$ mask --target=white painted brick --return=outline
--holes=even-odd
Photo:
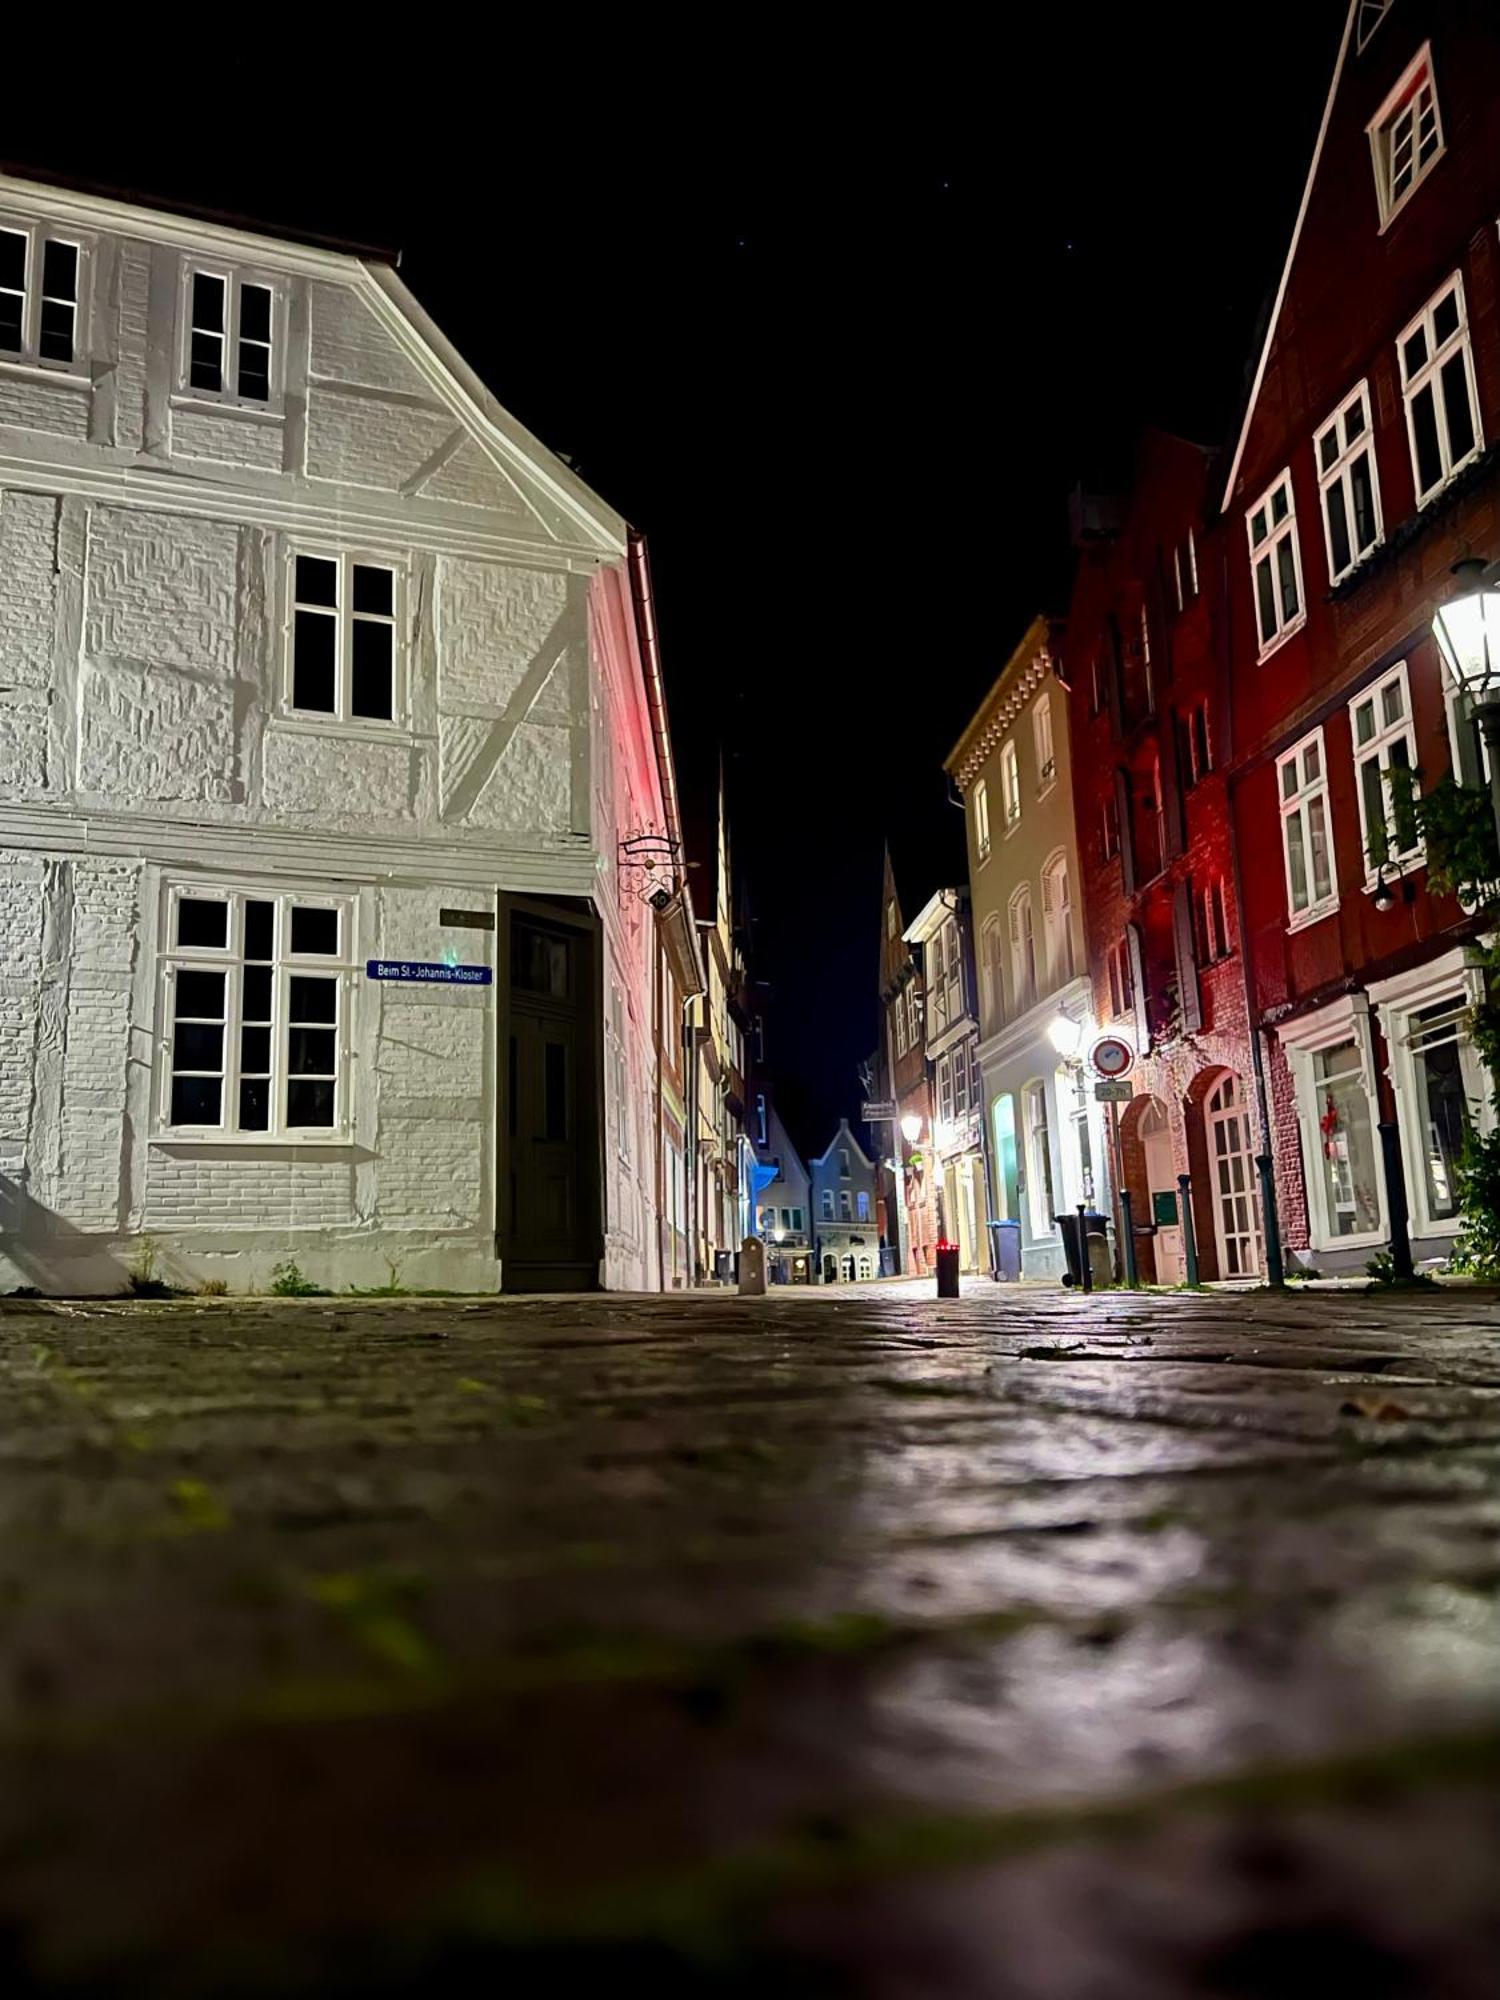
[[[0,425],[32,430],[82,441],[87,437],[92,390],[89,384],[69,381],[34,380],[21,377],[0,377]]]
[[[174,456],[269,470],[281,470],[285,444],[282,423],[262,416],[228,409],[221,411],[179,407],[173,411],[171,421],[171,449]]]
[[[227,678],[217,685],[192,675],[110,661],[88,666],[82,680],[78,784],[84,792],[101,795],[124,806],[158,800],[223,802],[231,796],[235,736],[233,687]]]
[[[330,826],[374,817],[385,823],[412,818],[412,768],[415,751],[404,738],[390,742],[272,726],[264,739],[263,804],[278,817],[309,818]]]
[[[381,1150],[384,1155],[389,1144],[385,1115],[407,1099],[443,1097],[471,1100],[475,1115],[482,1115],[486,1040],[494,1032],[492,1015],[484,1006],[471,1004],[474,994],[454,988],[450,1005],[448,995],[388,995],[376,1057],[381,1109]]]
[[[118,284],[119,299],[118,334],[118,360],[116,370],[116,418],[117,442],[126,449],[140,449],[144,438],[146,360],[150,339],[149,316],[151,265],[151,246],[137,241],[124,241],[119,245]]]
[[[443,1118],[427,1114],[415,1117],[381,1116],[381,1156],[377,1180],[377,1211],[380,1221],[396,1225],[449,1228],[477,1222],[482,1180],[484,1131],[473,1119]]]
[[[46,688],[52,682],[56,585],[56,535],[58,502],[49,496],[8,489],[0,494],[0,686]]]
[[[319,1159],[246,1150],[212,1153],[152,1146],[148,1166],[145,1217],[146,1228],[192,1228],[208,1226],[218,1231],[312,1230],[350,1226],[355,1220],[352,1165],[346,1155]]]
[[[495,770],[478,797],[469,817],[470,823],[508,832],[563,833],[569,829],[571,790],[571,731],[524,721],[515,730]]]
[[[90,515],[86,586],[85,651],[95,658],[104,656],[188,670],[227,673],[233,668],[235,647],[238,529],[235,524],[143,510],[97,507]]]
[[[444,558],[438,564],[437,621],[440,702],[446,710],[458,705],[496,711],[505,709],[533,658],[554,638],[567,604],[567,578],[554,572]]]
[[[49,712],[45,696],[24,693],[15,697],[0,691],[0,796],[12,799],[32,799],[41,797],[47,789],[47,759]]]
[[[392,491],[407,483],[459,426],[452,412],[392,403],[354,391],[316,382],[309,387],[307,419],[307,471],[312,478]]]
[[[310,336],[309,368],[313,375],[344,384],[386,389],[419,396],[429,393],[428,384],[362,300],[348,287],[314,281],[309,286]]]
[[[72,959],[75,970],[128,974],[133,967],[138,933],[141,868],[139,863],[82,857],[73,866],[74,905]]]

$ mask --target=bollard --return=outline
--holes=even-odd
[[[1398,1126],[1392,1122],[1379,1122],[1378,1129],[1382,1151],[1389,1214],[1390,1248],[1393,1275],[1399,1281],[1409,1281],[1415,1276],[1409,1233],[1409,1214]]]
[[[743,1240],[740,1254],[738,1291],[740,1296],[764,1296],[766,1291],[765,1246],[759,1239],[748,1237]]]
[[[1087,1204],[1081,1201],[1077,1205],[1079,1254],[1080,1258],[1080,1278],[1081,1290],[1085,1293],[1092,1292],[1092,1269],[1086,1220]]]
[[[1132,1197],[1128,1188],[1120,1187],[1119,1198],[1122,1214],[1122,1253],[1125,1285],[1131,1289],[1139,1289],[1132,1209]]]
[[[942,1298],[956,1298],[960,1297],[959,1274],[959,1245],[940,1241],[936,1247],[936,1267],[937,1297]]]
[[[1180,1225],[1182,1233],[1186,1271],[1186,1281],[1190,1288],[1199,1288],[1201,1284],[1198,1262],[1194,1220],[1190,1194],[1191,1179],[1187,1173],[1177,1175],[1179,1194]]]

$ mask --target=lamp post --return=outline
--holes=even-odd
[[[1500,840],[1500,565],[1487,567],[1479,558],[1466,558],[1452,568],[1460,586],[1457,594],[1437,609],[1432,620],[1433,633],[1456,690],[1471,703],[1487,753],[1492,806],[1495,818],[1497,844]]]

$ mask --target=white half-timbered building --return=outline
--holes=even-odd
[[[675,889],[671,757],[626,524],[498,405],[385,262],[0,177],[0,1289],[119,1290],[149,1239],[162,1278],[260,1288],[288,1261],[319,1285],[563,1288],[659,1283],[657,1079],[658,901]]]

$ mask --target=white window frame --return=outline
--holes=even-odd
[[[1455,271],[1397,337],[1396,348],[1417,507],[1425,508],[1484,448],[1484,434],[1462,273]],[[1452,459],[1441,373],[1448,362],[1461,352],[1473,438],[1471,446],[1460,458]],[[1433,484],[1423,489],[1413,412],[1414,402],[1425,389],[1432,395],[1438,447],[1443,470]],[[1457,300],[1457,326],[1441,343],[1437,343],[1435,321],[1437,309],[1451,293]],[[1409,340],[1420,330],[1427,344],[1427,359],[1408,375],[1406,350]]]
[[[1100,807],[1101,858],[1105,862],[1120,857],[1122,852],[1118,804],[1112,789],[1101,796]]]
[[[1209,878],[1202,891],[1203,934],[1206,963],[1215,963],[1229,955],[1227,912],[1223,880],[1221,876],[1216,875]]]
[[[1014,890],[1008,902],[1008,932],[1014,1012],[1018,1016],[1036,1005],[1039,998],[1035,938],[1034,911],[1030,883],[1023,883]]]
[[[1037,772],[1037,798],[1045,797],[1057,780],[1057,771],[1052,721],[1050,692],[1043,692],[1033,705],[1032,714],[1033,735]]]
[[[1313,445],[1319,488],[1330,586],[1352,575],[1384,542],[1383,518],[1368,380],[1364,378],[1314,433]],[[1374,537],[1367,546],[1356,547],[1353,466],[1361,454],[1366,457],[1374,519]],[[1341,495],[1350,549],[1350,559],[1340,568],[1335,557],[1330,500],[1335,488]],[[1350,439],[1348,431],[1348,415],[1357,408],[1361,415],[1362,428]],[[1324,444],[1331,436],[1335,455],[1325,463]]]
[[[1325,1008],[1281,1026],[1277,1031],[1292,1073],[1299,1131],[1302,1145],[1311,1247],[1315,1250],[1334,1251],[1369,1249],[1385,1243],[1388,1233],[1388,1203],[1378,1131],[1379,1103],[1367,995],[1362,992],[1341,998]],[[1342,1236],[1333,1230],[1328,1212],[1316,1055],[1350,1041],[1355,1043],[1360,1075],[1370,1112],[1377,1218],[1374,1228]]]
[[[153,1141],[199,1142],[240,1147],[348,1145],[352,1133],[351,1076],[356,967],[359,963],[356,897],[242,879],[173,879],[162,884],[157,979],[157,1063]],[[174,1124],[171,1118],[176,977],[184,969],[225,973],[224,1041],[221,1076],[221,1122],[215,1125]],[[336,1018],[332,1025],[335,1037],[334,1116],[332,1125],[290,1126],[285,1115],[291,977],[298,975],[323,976],[336,986]],[[235,975],[247,965],[243,950],[244,906],[248,902],[268,902],[274,905],[272,958],[249,963],[270,965],[272,982],[271,1056],[268,1125],[263,1129],[239,1129],[238,1110],[241,1063],[241,1000]],[[229,905],[225,946],[177,946],[177,909],[183,900],[224,901]],[[290,913],[293,906],[336,910],[339,915],[339,955],[293,953],[290,946]]]
[[[1476,712],[1467,694],[1456,685],[1445,661],[1441,666],[1447,728],[1453,777],[1460,785],[1487,786],[1491,783],[1490,750],[1478,725]]]
[[[975,784],[972,795],[973,816],[976,854],[981,865],[988,859],[991,849],[991,842],[987,782],[982,777]]]
[[[409,731],[409,660],[405,642],[407,613],[407,561],[389,550],[357,549],[297,539],[287,545],[281,573],[283,598],[281,695],[277,723],[319,731],[384,738]],[[299,556],[337,564],[336,605],[331,612],[336,628],[335,669],[335,708],[331,711],[295,707],[296,564]],[[389,719],[351,714],[352,666],[352,627],[357,622],[389,624],[392,631],[392,714]],[[356,567],[379,568],[392,574],[392,610],[390,616],[353,610],[353,572]],[[329,607],[308,606],[326,616]]]
[[[1015,831],[1021,822],[1022,805],[1018,750],[1014,738],[1009,738],[1002,744],[1000,756],[1000,769],[1004,833],[1007,838]]]
[[[982,952],[981,975],[985,1034],[991,1033],[1003,1023],[1005,1009],[1004,990],[1004,941],[1002,924],[998,913],[992,913],[984,919],[981,934]]]
[[[286,281],[265,270],[214,259],[184,257],[179,274],[176,397],[182,401],[230,407],[252,415],[283,416],[287,333]],[[199,274],[222,280],[225,286],[225,324],[221,339],[221,385],[218,391],[193,384],[191,376],[193,278]],[[270,291],[270,345],[268,393],[265,399],[243,396],[238,392],[240,361],[240,319],[242,286],[247,283]]]
[[[24,238],[20,351],[0,350],[0,367],[34,369],[61,376],[86,375],[89,367],[88,338],[89,281],[93,259],[93,238],[54,224],[47,218],[0,213],[0,230]],[[51,241],[75,249],[76,265],[72,357],[66,361],[40,354],[41,317],[44,300],[45,245]]]
[[[1280,817],[1289,931],[1302,929],[1331,915],[1339,906],[1337,855],[1329,790],[1325,734],[1321,725],[1276,759],[1276,781]],[[1313,866],[1312,805],[1321,800],[1323,829],[1328,862],[1329,887],[1325,896],[1318,897]],[[1309,899],[1300,910],[1295,899],[1288,825],[1293,818],[1300,820]],[[1316,750],[1317,775],[1309,779],[1306,774],[1306,760],[1308,751]],[[1284,772],[1290,768],[1295,778],[1294,788],[1288,793]]]
[[[831,1188],[825,1187],[820,1192],[820,1200],[821,1220],[830,1221],[834,1220],[834,1193]]]
[[[1372,891],[1383,874],[1400,876],[1423,864],[1426,853],[1419,834],[1412,848],[1398,851],[1395,847],[1394,802],[1383,775],[1391,766],[1390,751],[1396,743],[1405,741],[1408,754],[1407,769],[1415,773],[1417,765],[1417,747],[1406,661],[1401,661],[1361,689],[1348,703],[1351,749],[1356,796],[1358,801],[1365,888]],[[1388,842],[1388,856],[1378,868],[1371,856],[1369,819],[1362,774],[1364,766],[1373,762],[1378,765],[1385,804],[1385,825]],[[1396,723],[1382,723],[1383,696],[1392,687],[1401,690],[1402,718]],[[1357,710],[1371,703],[1374,732],[1364,744],[1357,739]]]
[[[1054,992],[1074,976],[1075,962],[1072,928],[1072,902],[1070,873],[1066,848],[1057,848],[1043,862],[1040,878],[1041,902],[1047,991]]]
[[[1432,63],[1430,41],[1418,51],[1366,128],[1371,149],[1381,233],[1385,232],[1445,154],[1446,144]],[[1395,154],[1401,141],[1400,128],[1404,121],[1409,124],[1410,167],[1406,185],[1397,192]],[[1429,99],[1436,144],[1424,158],[1420,156],[1421,100],[1424,89]]]
[[[1246,511],[1245,518],[1250,564],[1252,603],[1259,643],[1257,664],[1265,660],[1306,623],[1306,596],[1301,564],[1294,489],[1290,469],[1285,467]],[[1283,611],[1279,549],[1289,540],[1298,607],[1290,616]],[[1259,565],[1263,560],[1270,565],[1275,625],[1269,637],[1265,632],[1259,593]],[[1277,520],[1273,509],[1277,496],[1285,493],[1285,513]],[[1257,537],[1256,518],[1263,519],[1263,530]]]
[[[1473,950],[1459,947],[1441,958],[1369,986],[1368,999],[1380,1018],[1389,1059],[1386,1072],[1394,1091],[1414,1236],[1455,1236],[1463,1216],[1433,1218],[1428,1211],[1425,1162],[1415,1116],[1418,1101],[1415,1056],[1410,1046],[1411,1022],[1417,1014],[1451,997],[1455,1005],[1480,1006],[1484,998],[1484,971]],[[1460,1064],[1475,1133],[1483,1134],[1493,1129],[1496,1115],[1482,1060],[1467,1029],[1461,1029],[1458,1040]]]
[[[1048,1101],[1049,1093],[1046,1079],[1034,1079],[1023,1086],[1021,1094],[1023,1154],[1025,1167],[1025,1199],[1032,1240],[1037,1241],[1056,1240],[1058,1232],[1052,1209],[1057,1200],[1057,1166],[1052,1147],[1053,1110]],[[1053,1202],[1048,1204],[1043,1198],[1049,1182],[1052,1186]],[[1041,1114],[1040,1123],[1033,1114],[1039,1105]],[[1045,1160],[1039,1149],[1045,1146]]]

